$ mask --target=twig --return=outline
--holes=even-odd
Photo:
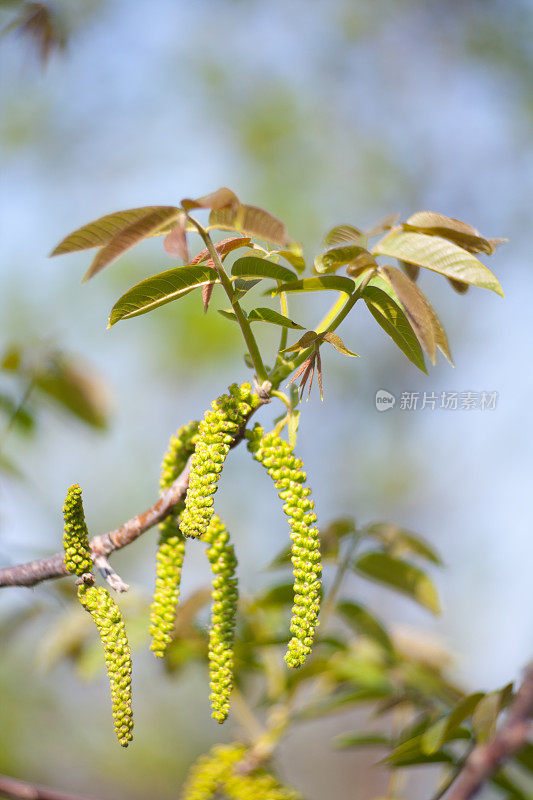
[[[128,591],[130,587],[114,570],[106,557],[102,555],[99,555],[94,557],[94,565],[100,572],[102,576],[115,592],[122,593]]]
[[[498,769],[503,763],[513,757],[520,749],[526,745],[531,731],[531,718],[533,714],[533,662],[526,669],[524,679],[509,709],[506,719],[492,740],[486,743],[477,745],[467,759],[464,767],[445,800],[469,800],[475,796],[485,783]]]
[[[0,776],[0,795],[3,797],[12,798],[15,800],[89,800],[89,798],[80,795],[68,793],[1,775]]]

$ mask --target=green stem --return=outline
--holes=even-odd
[[[218,253],[209,235],[203,227],[192,217],[187,214],[187,217],[197,229],[206,246],[220,279],[222,285],[229,299],[244,337],[250,357],[254,365],[256,376],[259,383],[262,383],[268,380],[268,375],[262,360],[261,355],[250,325],[238,301],[235,297],[232,284],[224,268]]]

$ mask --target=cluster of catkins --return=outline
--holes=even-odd
[[[253,393],[249,382],[239,386],[233,383],[229,388],[229,394],[224,394],[212,403],[212,407],[206,412],[203,420],[199,425],[196,445],[191,464],[189,487],[185,502],[185,509],[181,516],[180,527],[184,536],[201,537],[206,533],[213,514],[213,496],[217,490],[218,480],[231,445],[235,437],[240,431],[252,411],[259,403],[259,398]]]
[[[285,658],[289,667],[300,667],[311,650],[320,608],[321,586],[321,561],[319,531],[314,525],[316,518],[310,488],[305,486],[306,474],[302,469],[302,462],[294,455],[292,447],[274,431],[265,435],[260,425],[256,424],[247,434],[249,449],[257,460],[263,465],[274,482],[280,498],[285,501],[283,509],[288,518],[292,541],[291,556],[294,578],[294,602],[290,627],[292,635]]]
[[[132,738],[133,720],[131,701],[131,655],[123,619],[120,610],[105,588],[93,586],[92,562],[87,529],[85,520],[80,486],[74,485],[69,488],[63,509],[64,519],[64,563],[67,571],[79,577],[78,597],[82,605],[91,615],[98,629],[104,649],[106,665],[110,683],[114,724],[118,740],[123,747],[127,747]]]
[[[169,515],[159,524],[159,543],[156,558],[156,584],[150,611],[150,634],[152,638],[150,647],[157,657],[163,657],[172,638],[180,589],[181,575],[185,553],[185,538],[179,528],[179,517],[185,505],[180,502]],[[191,422],[181,428],[175,436],[171,437],[168,449],[163,460],[160,479],[161,492],[167,490],[183,471],[189,458],[194,452],[196,434],[198,429],[198,422]]]
[[[227,718],[233,681],[233,646],[238,595],[236,572],[237,560],[226,528],[213,511],[213,499],[225,459],[236,437],[241,436],[248,418],[261,402],[246,382],[241,387],[234,383],[225,394],[212,403],[203,420],[183,426],[171,440],[163,461],[160,481],[161,493],[165,492],[182,473],[190,459],[189,486],[184,503],[178,504],[159,526],[159,543],[156,561],[156,585],[150,613],[151,650],[158,656],[164,655],[171,641],[175,624],[187,536],[198,539],[207,545],[207,555],[213,575],[212,608],[209,642],[210,697],[213,718],[221,723]],[[294,573],[294,601],[290,626],[291,636],[285,658],[290,668],[302,665],[311,649],[319,612],[321,582],[320,545],[311,491],[305,484],[306,475],[291,446],[274,431],[265,435],[260,425],[246,433],[249,451],[264,466],[274,482],[289,519],[292,543],[291,554]],[[79,486],[69,488],[64,508],[64,562],[67,570],[79,576],[79,600],[96,623],[103,643],[111,687],[115,727],[120,743],[125,747],[132,738],[131,687],[131,657],[121,612],[105,589],[93,586],[92,561]],[[232,758],[239,759],[242,754],[233,747],[214,751],[202,768],[200,762],[187,800],[212,796],[218,784],[217,771],[229,763],[224,779],[225,793],[236,800],[259,800],[263,797],[280,800],[292,797],[267,774],[244,775],[231,772]],[[196,789],[205,780],[215,780],[215,789],[209,794]]]
[[[200,757],[191,768],[182,796],[182,800],[211,800],[211,798],[223,796],[233,800],[300,800],[301,796],[295,791],[282,785],[271,775],[261,768],[250,771],[240,771],[239,766],[246,754],[247,748],[238,742],[234,744],[215,746],[210,752]]]

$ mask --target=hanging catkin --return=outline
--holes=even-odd
[[[106,589],[100,587],[80,585],[78,589],[78,596],[82,605],[90,614],[98,629],[105,652],[105,660],[111,688],[112,710],[116,734],[121,746],[127,747],[133,736],[132,732],[133,728],[131,677],[132,672],[131,655],[123,619],[119,608],[114,602]]]
[[[188,491],[185,502],[185,509],[181,517],[180,526],[182,533],[186,536],[200,537],[205,534],[213,514],[213,496],[217,490],[221,471],[232,441],[239,432],[250,413],[259,403],[258,397],[253,394],[249,382],[239,387],[236,383],[229,387],[229,394],[224,394],[212,403],[199,426],[195,451],[192,457]]]
[[[321,562],[319,532],[314,525],[316,519],[310,488],[305,486],[306,474],[302,469],[302,461],[296,458],[290,445],[275,432],[264,434],[262,427],[257,424],[247,433],[249,449],[257,460],[263,465],[275,483],[280,498],[285,501],[283,509],[288,518],[292,541],[291,556],[294,578],[294,601],[290,626],[292,637],[289,642],[285,659],[289,667],[301,666],[311,650],[320,607],[321,575]]]
[[[201,538],[209,545],[207,552],[213,574],[212,609],[208,652],[210,676],[210,697],[213,718],[221,724],[228,717],[230,696],[233,686],[233,646],[238,596],[237,579],[235,575],[237,561],[233,546],[229,544],[229,533],[218,517],[214,514],[205,535]]]
[[[163,656],[171,640],[175,622],[183,562],[185,553],[185,539],[179,528],[179,516],[183,510],[185,504],[179,503],[170,515],[159,524],[159,541],[156,559],[156,583],[150,611],[150,634],[152,638],[150,649],[159,657]],[[168,449],[164,457],[161,470],[160,485],[162,491],[168,489],[184,470],[188,460],[194,451],[194,443],[198,428],[198,422],[191,422],[180,429],[170,440]]]
[[[91,573],[93,567],[92,563],[87,526],[86,525],[82,500],[82,491],[78,484],[74,484],[68,490],[63,508],[64,526],[63,544],[64,548],[64,563],[67,571],[80,576],[86,573]]]

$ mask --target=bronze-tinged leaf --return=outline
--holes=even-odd
[[[4,34],[17,29],[25,36],[32,41],[38,52],[42,65],[46,64],[53,50],[63,50],[66,43],[66,36],[60,21],[57,11],[50,9],[46,4],[37,2],[25,2],[17,15],[0,33]]]
[[[195,199],[184,198],[181,202],[182,206],[186,211],[199,208],[217,210],[229,207],[235,208],[239,206],[239,201],[234,192],[226,187],[222,187],[217,190],[205,196]]]
[[[54,256],[79,251],[105,245],[115,237],[118,233],[139,220],[157,211],[179,213],[178,207],[162,206],[151,206],[147,207],[136,208],[115,212],[104,216],[77,229],[62,240],[49,255]]]
[[[306,331],[303,335],[295,344],[291,346],[286,348],[283,352],[288,352],[305,349],[312,345],[320,338],[318,334],[314,331]]]
[[[459,220],[429,211],[422,211],[411,215],[403,226],[404,230],[412,230],[427,234],[439,236],[455,243],[472,254],[482,252],[489,255],[493,253],[496,246],[506,240],[492,240],[484,238],[475,228]]]
[[[251,245],[251,241],[250,237],[240,237],[229,237],[222,240],[214,245],[217,252],[222,260],[231,252],[242,247],[248,247]],[[206,248],[199,252],[189,263],[188,266],[192,266],[210,260],[209,250]],[[210,264],[210,266],[214,266],[214,264]]]
[[[435,343],[452,366],[454,365],[450,350],[447,336],[443,326],[435,310],[426,298],[428,308],[432,321],[435,339]]]
[[[374,255],[380,255],[392,257],[436,272],[446,277],[455,279],[481,288],[485,288],[503,296],[502,288],[494,274],[469,252],[455,243],[439,236],[431,235],[403,230],[398,226],[377,243],[373,250]]]
[[[344,355],[352,357],[359,357],[358,355],[347,348],[341,338],[341,337],[334,333],[330,332],[326,332],[321,336],[322,340],[327,342],[331,344],[337,351]]]
[[[248,205],[240,205],[236,207],[230,207],[212,210],[209,219],[209,227],[238,231],[248,235],[258,237],[281,247],[285,247],[290,243],[284,223],[263,209]]]
[[[390,266],[379,268],[379,273],[392,287],[399,301],[419,342],[428,354],[434,365],[436,360],[436,339],[432,311],[428,300],[418,287],[398,269]]]
[[[397,224],[400,217],[399,213],[395,213],[386,216],[369,229],[370,230],[365,231],[365,235],[369,238],[371,238],[393,228]]]
[[[280,256],[290,263],[297,271],[298,273],[302,273],[305,269],[305,261],[302,253],[300,249],[296,250],[283,250],[273,251],[272,254],[276,254]]]
[[[414,282],[416,282],[419,276],[420,271],[420,267],[417,266],[405,261],[400,260],[399,263],[408,277]]]
[[[326,234],[324,241],[325,246],[328,247],[340,246],[348,244],[357,244],[365,246],[366,242],[366,238],[362,232],[353,226],[346,224],[342,224],[334,227]]]
[[[210,283],[202,286],[202,296],[204,311],[205,314],[208,309],[211,297],[215,283]]]
[[[91,266],[84,277],[84,281],[92,277],[145,238],[156,233],[169,224],[179,219],[182,213],[179,209],[170,208],[158,209],[146,214],[118,232],[96,255]]]
[[[367,270],[370,269],[377,269],[378,265],[376,261],[370,252],[365,250],[346,266],[346,274],[352,277],[357,277]]]
[[[85,363],[78,358],[69,357],[62,354],[56,354],[41,365],[34,375],[35,386],[84,422],[94,427],[103,429],[107,427],[110,409],[110,399],[107,388],[99,376]]]
[[[171,255],[178,255],[185,262],[189,262],[189,253],[186,232],[187,234],[187,228],[185,215],[181,214],[172,230],[166,236],[164,240],[164,249]]]

